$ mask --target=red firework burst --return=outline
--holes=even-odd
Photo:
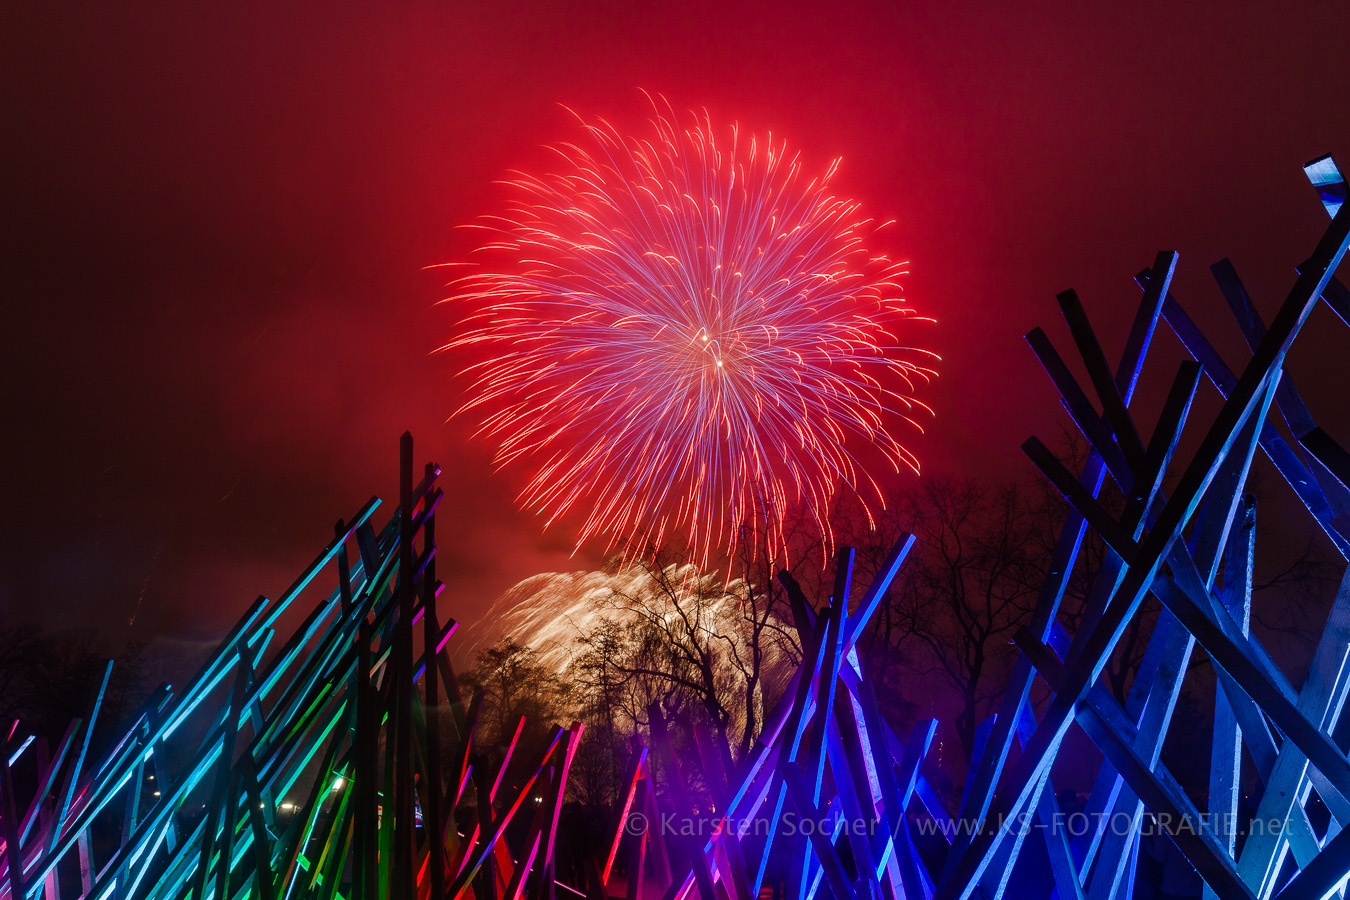
[[[781,545],[784,515],[800,503],[828,537],[831,502],[841,490],[857,495],[866,511],[880,503],[882,494],[849,445],[873,446],[892,469],[919,465],[892,432],[925,406],[913,397],[916,381],[928,381],[933,354],[901,344],[897,331],[917,318],[901,296],[902,265],[865,248],[875,224],[859,217],[859,203],[831,195],[828,184],[840,161],[809,181],[781,141],[742,136],[734,125],[719,144],[706,112],[681,129],[672,110],[654,105],[653,132],[648,138],[626,138],[605,122],[583,123],[590,143],[562,145],[560,170],[542,177],[520,175],[510,182],[518,199],[505,215],[478,225],[492,233],[481,249],[496,261],[453,282],[453,301],[467,308],[455,337],[441,349],[478,348],[487,358],[466,368],[473,378],[473,398],[461,409],[482,411],[481,433],[499,441],[496,464],[527,466],[530,474],[518,500],[553,520],[571,510],[583,515],[577,545],[600,533],[612,543],[642,534],[658,542],[680,532],[705,558],[749,520],[765,527],[771,549]]]

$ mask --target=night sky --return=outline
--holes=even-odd
[[[1033,432],[1053,441],[1064,419],[1021,334],[1039,323],[1068,351],[1053,294],[1075,287],[1114,357],[1138,297],[1130,277],[1164,248],[1182,253],[1176,290],[1237,366],[1246,359],[1206,268],[1227,254],[1269,317],[1327,222],[1299,167],[1324,151],[1350,160],[1344,53],[1350,9],[1345,3],[976,3],[820,4],[656,3],[18,3],[0,11],[5,295],[0,620],[95,628],[110,641],[218,637],[258,593],[276,596],[331,536],[332,525],[373,494],[395,499],[398,435],[407,428],[447,473],[439,532],[450,613],[467,617],[524,576],[594,566],[599,550],[572,555],[572,523],[549,530],[511,503],[521,473],[490,471],[490,447],[467,439],[468,422],[445,420],[463,397],[453,358],[431,354],[453,331],[438,263],[464,259],[474,237],[458,227],[498,208],[508,169],[541,169],[547,144],[579,137],[561,103],[635,131],[646,127],[643,88],[665,94],[677,110],[705,106],[715,119],[787,139],[813,171],[844,158],[836,186],[880,219],[896,219],[879,249],[912,262],[905,293],[919,310],[940,320],[924,341],[943,356],[941,379],[922,396],[938,410],[926,436],[910,443],[933,472],[1026,475],[1018,444]],[[1319,311],[1310,340],[1338,327]],[[1345,418],[1322,423],[1345,444]]]

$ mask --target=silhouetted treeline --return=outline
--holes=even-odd
[[[652,708],[659,708],[695,804],[713,805],[717,800],[705,741],[731,773],[750,747],[800,658],[793,615],[777,573],[786,571],[818,610],[832,589],[833,564],[827,539],[799,522],[789,529],[789,547],[770,556],[761,535],[748,528],[715,572],[698,571],[677,547],[648,547],[628,558],[603,603],[606,615],[576,635],[568,666],[556,673],[540,665],[525,635],[513,636],[483,655],[479,668],[498,666],[505,655],[514,659],[536,716],[584,720],[588,727],[568,783],[572,797],[596,811],[613,813],[634,733],[649,740]],[[918,541],[858,643],[864,671],[876,686],[883,710],[899,734],[907,735],[918,719],[936,718],[955,740],[929,758],[929,779],[956,802],[979,724],[996,711],[1017,653],[1012,636],[1032,619],[1065,515],[1064,501],[1041,483],[928,477],[891,494],[884,510],[870,520],[844,507],[834,517],[836,543],[856,549],[853,608],[901,533],[913,533]],[[1266,563],[1255,587],[1269,606],[1298,609],[1327,584],[1327,568],[1312,547]],[[1133,682],[1161,607],[1151,601],[1140,610],[1102,679],[1122,701]],[[1089,531],[1059,607],[1063,622],[1073,632],[1107,550]],[[1212,678],[1187,679],[1181,704],[1199,710],[1212,707]],[[1198,798],[1207,790],[1207,767],[1179,762],[1173,768]],[[1299,635],[1299,615],[1279,616],[1292,641],[1311,651],[1315,630]],[[1209,717],[1197,714],[1179,726],[1199,745]],[[1031,696],[1033,707],[1045,701],[1048,690],[1038,683]],[[1107,487],[1101,501],[1110,508],[1124,502]],[[1209,667],[1208,657],[1197,652],[1191,667]]]
[[[110,737],[120,736],[171,676],[190,666],[194,660],[140,642],[109,646],[96,633],[85,631],[46,632],[31,624],[0,624],[0,718],[6,734],[17,719],[20,731],[48,741],[54,747],[76,718],[86,722],[106,675],[107,682],[90,749],[96,754]]]

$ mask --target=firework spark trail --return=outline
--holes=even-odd
[[[533,471],[518,500],[546,515],[546,526],[571,509],[585,514],[577,545],[600,533],[612,544],[642,535],[657,542],[678,531],[705,559],[745,521],[758,521],[774,549],[781,544],[784,515],[802,503],[828,539],[827,511],[841,488],[858,496],[867,513],[881,502],[880,490],[847,445],[852,441],[875,447],[891,467],[918,469],[918,461],[891,433],[901,421],[918,427],[909,412],[929,409],[913,397],[916,381],[928,381],[933,353],[898,344],[897,329],[917,319],[895,283],[904,266],[865,249],[874,221],[857,218],[859,203],[832,195],[827,186],[839,163],[803,185],[800,159],[771,137],[745,140],[733,126],[728,147],[719,146],[706,112],[682,130],[670,105],[654,102],[653,138],[626,138],[606,122],[582,123],[593,145],[561,144],[559,173],[543,177],[521,175],[511,183],[521,199],[506,214],[476,226],[490,232],[482,253],[499,260],[452,282],[452,301],[468,307],[456,337],[441,349],[474,348],[488,357],[467,367],[476,393],[459,411],[482,410],[480,433],[499,440],[496,465],[529,465]]]

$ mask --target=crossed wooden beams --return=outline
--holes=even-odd
[[[832,600],[821,611],[813,610],[795,581],[784,572],[779,576],[791,603],[802,643],[804,661],[738,772],[728,781],[709,740],[699,740],[699,761],[678,764],[659,705],[651,707],[653,748],[676,815],[694,818],[683,769],[697,764],[718,798],[710,830],[687,860],[672,868],[666,816],[658,816],[651,756],[643,742],[635,738],[633,763],[626,779],[621,822],[633,823],[630,813],[640,812],[642,825],[629,841],[628,900],[641,900],[639,873],[649,846],[654,849],[657,873],[668,885],[662,900],[679,900],[696,892],[702,900],[758,897],[772,879],[782,880],[790,896],[805,897],[825,892],[841,900],[932,894],[932,881],[913,841],[907,810],[920,808],[947,835],[952,818],[920,769],[936,732],[936,721],[922,722],[908,741],[900,741],[881,715],[872,685],[864,678],[855,647],[860,634],[879,606],[915,541],[907,535],[895,545],[874,581],[849,611],[854,552],[846,548],[838,555]],[[622,841],[617,833],[600,877],[607,880]]]
[[[1291,345],[1319,298],[1347,321],[1347,291],[1333,276],[1350,242],[1344,180],[1329,157],[1306,168],[1333,220],[1273,321],[1266,327],[1229,262],[1211,269],[1252,351],[1240,376],[1231,373],[1169,290],[1177,255],[1165,252],[1137,278],[1144,294],[1120,363],[1111,370],[1076,295],[1066,291],[1058,300],[1097,403],[1093,403],[1040,329],[1027,336],[1094,456],[1078,478],[1034,437],[1022,448],[1073,507],[1032,626],[1017,636],[1021,657],[972,775],[960,817],[987,825],[960,833],[937,881],[936,896],[948,900],[978,895],[1131,897],[1142,821],[1173,823],[1168,835],[1204,880],[1208,896],[1320,898],[1342,885],[1350,871],[1350,836],[1340,830],[1350,814],[1350,768],[1338,724],[1345,699],[1350,626],[1350,580],[1341,585],[1307,680],[1297,692],[1249,632],[1255,509],[1243,486],[1256,452],[1267,455],[1342,556],[1350,556],[1350,469],[1345,452],[1319,427],[1282,365]],[[1207,652],[1218,675],[1208,805],[1202,814],[1158,759],[1194,645]],[[1047,820],[1059,817],[1049,770],[1075,722],[1106,757],[1087,806],[1091,828],[1075,836],[1054,828],[1016,829],[1006,825],[1031,812]],[[1182,364],[1148,441],[1128,406],[1159,319],[1174,331],[1194,360]],[[1098,680],[1112,653],[1149,593],[1164,606],[1126,703],[1120,705]],[[1059,622],[1059,603],[1088,526],[1109,548],[1079,629],[1070,636]],[[1202,376],[1207,377],[1225,401],[1189,463],[1174,467],[1174,455]],[[1235,857],[1240,751],[1246,745],[1264,786],[1255,828]],[[1034,884],[1013,878],[1030,830],[1044,843],[1052,878]],[[1024,731],[1028,694],[1036,676],[1051,686],[1052,700],[1033,728]],[[1319,836],[1307,817],[1313,791],[1331,812],[1332,826]],[[1105,476],[1113,480],[1125,498],[1123,513],[1114,514],[1098,499]],[[1015,762],[1007,763],[1014,735],[1024,744]]]
[[[1071,504],[1033,620],[1015,639],[1020,652],[998,713],[983,724],[955,818],[922,773],[937,722],[923,722],[903,741],[884,720],[856,653],[857,642],[914,544],[902,539],[852,608],[852,551],[840,552],[830,603],[814,611],[790,577],[781,575],[803,647],[803,664],[739,770],[728,774],[705,738],[696,762],[718,799],[713,829],[678,860],[664,835],[656,780],[663,775],[667,803],[691,817],[693,807],[659,707],[652,708],[650,746],[635,737],[616,832],[582,888],[589,900],[604,900],[626,845],[627,900],[642,900],[642,873],[650,862],[669,900],[751,900],[775,882],[794,900],[1000,897],[1119,898],[1134,896],[1141,825],[1171,823],[1167,833],[1216,898],[1316,898],[1342,890],[1350,870],[1350,719],[1341,716],[1350,684],[1350,573],[1340,586],[1306,680],[1296,691],[1249,630],[1256,510],[1243,488],[1257,452],[1267,456],[1335,548],[1350,560],[1350,455],[1316,422],[1282,362],[1319,299],[1350,326],[1350,293],[1333,275],[1350,242],[1345,180],[1328,156],[1305,167],[1332,221],[1275,318],[1266,326],[1230,264],[1211,268],[1253,354],[1239,375],[1230,371],[1170,291],[1177,255],[1164,252],[1136,278],[1144,293],[1120,360],[1111,367],[1076,295],[1058,297],[1092,395],[1039,328],[1026,337],[1094,454],[1076,476],[1034,437],[1023,450]],[[476,747],[481,693],[465,704],[444,648],[456,625],[437,613],[435,513],[442,497],[434,464],[414,483],[411,437],[403,436],[399,508],[378,534],[370,523],[379,501],[369,501],[277,601],[259,598],[183,689],[165,688],[111,748],[95,754],[91,742],[109,680],[106,672],[86,722],[74,721],[54,750],[12,726],[0,733],[0,900],[87,898],[451,898],[553,900],[556,832],[582,725],[554,729],[517,786],[502,788],[521,730],[494,766]],[[1207,809],[1200,811],[1159,759],[1195,646],[1209,654],[1217,676]],[[1093,740],[1103,756],[1080,831],[1068,832],[1050,772],[1074,724]],[[1142,428],[1130,407],[1159,322],[1174,332],[1188,352],[1152,429]],[[1102,670],[1149,594],[1163,606],[1124,704],[1101,685]],[[1089,527],[1108,549],[1075,632],[1067,630],[1060,607]],[[1224,401],[1187,463],[1175,459],[1194,399],[1206,378]],[[324,570],[336,581],[284,644],[271,650],[277,621]],[[1255,829],[1239,844],[1238,791],[1243,747],[1263,784]],[[925,822],[951,846],[931,869],[914,841]],[[472,799],[478,816],[466,835],[457,833],[451,811]],[[1029,702],[1037,678],[1052,691],[1039,717]],[[1100,500],[1108,477],[1125,499],[1117,512]],[[507,843],[508,826],[527,819],[522,843]],[[1330,824],[1313,825],[1313,804],[1326,808]]]
[[[445,647],[457,624],[437,613],[435,513],[442,498],[433,464],[414,482],[411,436],[403,435],[399,508],[379,533],[370,524],[379,501],[370,500],[278,600],[259,598],[183,689],[166,688],[111,748],[94,759],[89,742],[104,699],[100,689],[87,722],[73,723],[54,752],[8,728],[0,765],[0,898],[198,898],[410,898],[469,896],[506,900],[552,897],[553,838],[581,725],[554,729],[520,787],[503,788],[503,775],[517,750],[513,741],[495,767],[476,745],[480,694],[465,707]],[[325,569],[334,582],[283,646],[271,650],[277,621]],[[517,867],[501,838],[515,817],[529,818],[530,859]],[[451,810],[469,801],[477,805],[479,828],[466,838],[455,832]],[[20,803],[21,785],[33,785]]]
[[[1306,681],[1296,691],[1249,630],[1257,510],[1244,485],[1257,452],[1268,457],[1342,556],[1350,557],[1350,456],[1317,424],[1282,363],[1319,298],[1350,325],[1350,294],[1333,275],[1350,242],[1344,180],[1329,157],[1306,167],[1333,221],[1272,322],[1266,326],[1227,260],[1211,269],[1253,352],[1240,375],[1230,371],[1170,291],[1177,255],[1163,252],[1137,279],[1144,293],[1121,357],[1112,368],[1073,291],[1057,298],[1088,380],[1086,389],[1039,328],[1026,336],[1093,454],[1077,475],[1034,437],[1022,449],[1071,504],[1033,620],[1015,639],[1020,652],[998,713],[982,724],[959,810],[953,819],[921,774],[935,722],[901,743],[881,718],[852,646],[909,547],[903,544],[853,613],[847,609],[851,558],[841,556],[832,602],[817,616],[786,578],[806,658],[792,688],[719,804],[718,828],[683,870],[677,869],[663,900],[759,897],[776,850],[787,860],[786,893],[795,900],[826,894],[836,899],[996,897],[1123,898],[1148,895],[1136,882],[1143,831],[1163,831],[1203,879],[1208,898],[1321,898],[1342,888],[1350,870],[1349,718],[1340,717],[1350,686],[1350,573],[1339,588]],[[1161,753],[1196,645],[1210,656],[1217,679],[1211,747],[1207,807],[1200,810],[1161,762]],[[1094,742],[1104,758],[1077,828],[1066,827],[1050,773],[1074,724]],[[1158,324],[1167,324],[1193,358],[1179,365],[1157,420],[1146,430],[1130,409]],[[1103,669],[1149,594],[1163,606],[1124,704],[1100,682]],[[1075,631],[1067,630],[1061,605],[1089,527],[1107,551]],[[1188,462],[1176,458],[1202,380],[1211,382],[1224,402]],[[1255,825],[1240,819],[1238,800],[1244,746],[1262,785]],[[934,822],[952,846],[932,872],[913,845],[920,821]],[[628,808],[652,808],[638,789],[649,781],[645,751],[633,772]],[[809,835],[787,835],[789,814],[826,824]],[[1052,693],[1039,717],[1029,701],[1038,678]],[[1117,512],[1100,500],[1107,477],[1125,499]],[[1319,802],[1330,813],[1330,825],[1314,825],[1308,812]],[[860,837],[847,827],[858,820],[876,825]],[[750,829],[767,840],[746,843]]]

